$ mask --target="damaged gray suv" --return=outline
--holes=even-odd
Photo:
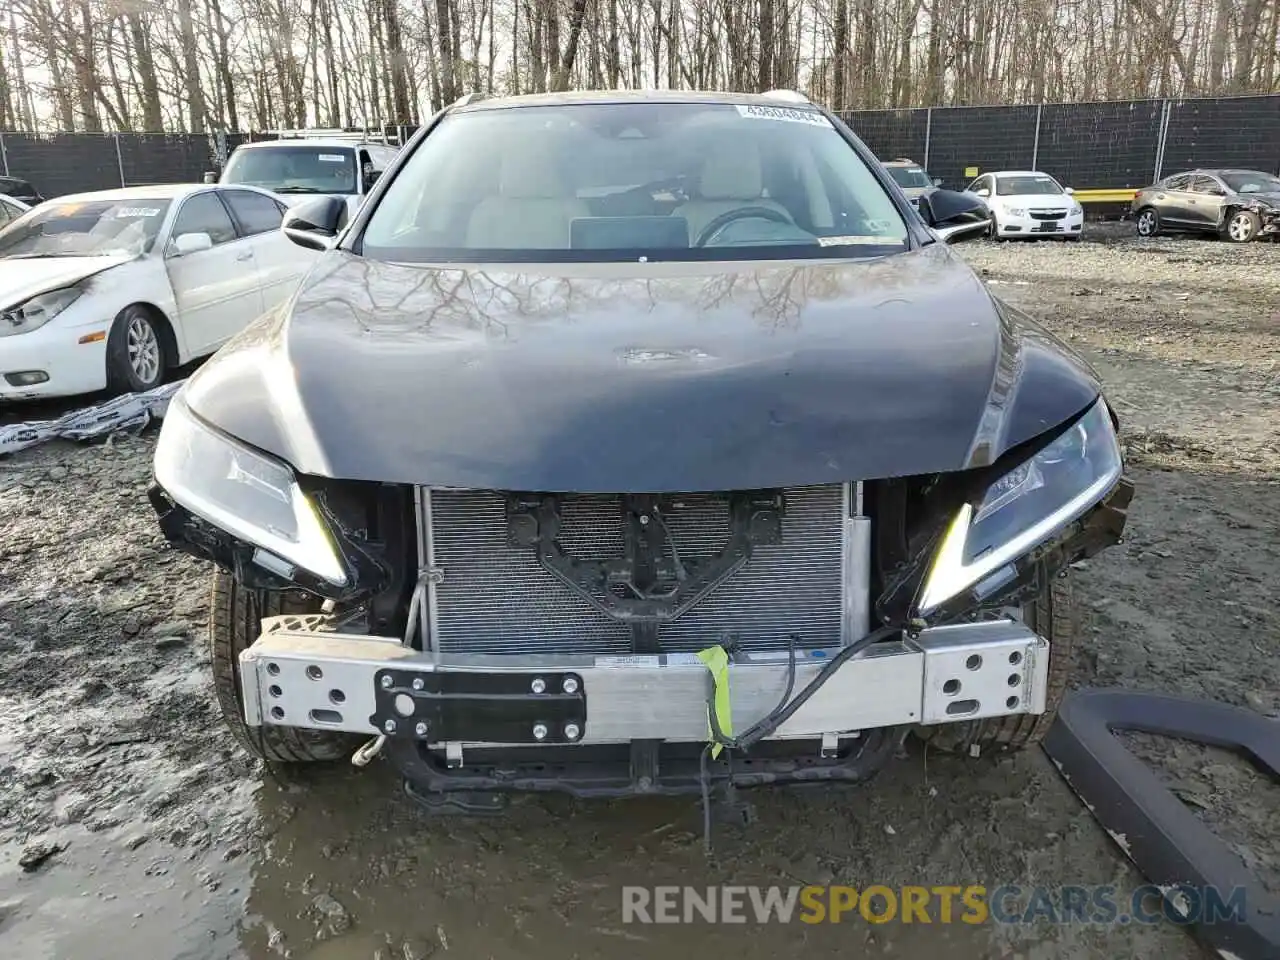
[[[662,93],[557,94],[461,102],[436,116],[403,149],[349,225],[338,201],[318,197],[292,208],[282,227],[297,243],[325,251],[293,297],[227,344],[174,398],[159,437],[151,499],[170,542],[214,562],[211,642],[217,694],[230,729],[257,756],[273,761],[388,758],[420,801],[441,809],[489,809],[512,789],[608,796],[869,777],[889,761],[908,733],[965,753],[1034,745],[1052,722],[1072,666],[1071,563],[1119,540],[1131,494],[1111,413],[1092,369],[1040,327],[992,295],[947,243],[986,231],[974,199],[939,189],[912,207],[869,151],[835,115],[796,96]]]

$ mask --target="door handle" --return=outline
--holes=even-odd
[[[251,260],[253,257],[253,251],[246,251],[236,255],[236,261],[241,262]]]

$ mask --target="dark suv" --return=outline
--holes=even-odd
[[[19,201],[29,206],[34,206],[43,202],[44,198],[29,181],[20,178],[8,176],[0,176],[0,193],[11,198]]]

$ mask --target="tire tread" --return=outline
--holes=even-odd
[[[237,742],[253,755],[267,761],[290,763],[334,761],[351,752],[359,738],[298,728],[270,726],[251,727],[244,719],[242,698],[239,683],[239,654],[257,638],[262,617],[318,612],[318,602],[283,592],[252,590],[241,586],[229,572],[218,569],[213,574],[209,633],[214,689],[224,720]]]

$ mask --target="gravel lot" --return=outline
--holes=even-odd
[[[147,957],[405,960],[450,954],[467,958],[687,956],[732,950],[744,960],[789,955],[801,943],[806,956],[890,955],[965,958],[1189,958],[1201,955],[1190,939],[1172,926],[1032,928],[853,924],[791,927],[622,926],[621,884],[1110,884],[1129,889],[1142,882],[1041,754],[963,762],[913,751],[868,788],[757,794],[758,822],[749,830],[720,829],[713,862],[703,859],[697,805],[682,799],[583,804],[560,798],[525,799],[501,820],[428,821],[400,795],[386,767],[318,769],[288,781],[253,764],[224,733],[207,687],[207,570],[164,549],[144,497],[153,436],[91,447],[51,444],[0,462],[0,929],[8,957],[86,960]],[[1113,227],[1097,227],[1083,244],[1004,245],[976,241],[959,247],[1001,296],[1035,314],[1097,363],[1120,414],[1137,489],[1127,541],[1079,572],[1084,619],[1079,681],[1211,697],[1275,715],[1280,708],[1280,244],[1231,245],[1195,239],[1140,243]],[[1280,790],[1225,753],[1146,737],[1137,744],[1190,804],[1230,838],[1246,862],[1280,893]]]

